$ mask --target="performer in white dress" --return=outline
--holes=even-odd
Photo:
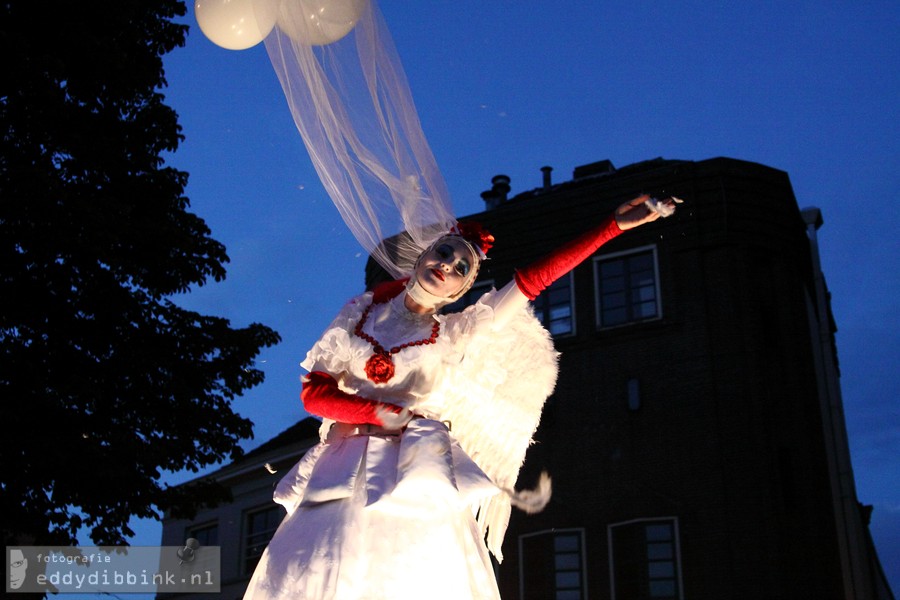
[[[410,279],[387,283],[348,302],[306,357],[302,398],[307,411],[324,417],[321,440],[279,484],[274,498],[288,511],[254,572],[245,598],[310,600],[499,599],[489,551],[502,561],[501,545],[512,506],[539,511],[549,499],[549,479],[543,479],[537,491],[513,492],[514,484],[546,399],[555,385],[557,356],[548,335],[530,312],[528,301],[623,230],[654,220],[674,207],[672,198],[659,203],[644,196],[624,204],[597,227],[532,266],[518,271],[514,280],[458,313],[442,315],[437,312],[470,288],[493,238],[478,227],[459,223],[452,233],[440,237],[420,256]]]
[[[550,498],[549,478],[542,479],[536,491],[515,492],[516,479],[546,400],[555,385],[557,356],[548,334],[531,314],[528,301],[616,234],[674,211],[674,199],[658,202],[643,196],[624,204],[596,228],[536,264],[517,272],[514,281],[456,314],[438,314],[441,307],[462,296],[472,284],[493,238],[480,228],[457,223],[445,183],[421,127],[400,61],[375,0],[331,0],[310,6],[298,1],[243,3],[244,8],[207,3],[226,20],[249,7],[241,22],[269,23],[266,47],[295,123],[323,185],[346,224],[366,252],[397,280],[350,300],[306,357],[302,399],[308,412],[324,417],[320,442],[279,483],[274,497],[288,512],[261,559],[246,592],[247,599],[340,600],[499,599],[489,552],[502,561],[501,547],[512,506],[539,511]],[[395,247],[383,241],[402,239]]]

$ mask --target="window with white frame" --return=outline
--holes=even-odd
[[[611,587],[613,600],[682,600],[683,594],[682,589],[678,524],[676,518],[654,518],[637,520],[609,525],[608,530]]]
[[[214,546],[218,545],[218,526],[217,522],[212,522],[189,527],[186,532],[186,538],[192,538],[197,540],[201,546]]]
[[[595,291],[597,306],[597,323],[599,328],[605,328],[658,318],[661,314],[656,246],[648,246],[629,251],[601,256],[594,259]]]
[[[556,529],[548,531],[526,534],[519,536],[520,597],[524,600],[585,600],[587,596],[587,587],[585,567],[584,529]]]
[[[243,573],[251,574],[259,561],[262,554],[285,515],[284,509],[280,505],[275,504],[263,508],[249,511],[244,514],[243,559]]]
[[[573,273],[570,272],[556,281],[539,295],[533,302],[535,313],[547,330],[554,336],[572,335],[575,331],[573,284]]]

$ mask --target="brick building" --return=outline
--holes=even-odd
[[[815,232],[823,222],[818,209],[799,210],[786,172],[724,157],[695,162],[657,159],[615,169],[608,160],[576,168],[572,179],[554,185],[550,168],[544,168],[543,186],[511,197],[509,178],[498,176],[484,196],[487,210],[469,218],[483,222],[498,239],[471,295],[508,282],[514,271],[597,223],[616,206],[642,192],[685,199],[676,216],[619,236],[540,296],[534,305],[562,353],[558,388],[549,401],[519,484],[528,485],[543,468],[554,477],[554,499],[541,515],[513,514],[498,575],[504,600],[585,599],[892,599],[867,531],[868,512],[856,499],[843,416],[828,292],[818,262]],[[369,286],[381,277],[373,267],[366,273]],[[190,524],[165,525],[182,536]]]

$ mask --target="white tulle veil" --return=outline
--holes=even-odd
[[[326,45],[310,45],[294,39],[277,26],[264,42],[282,87],[297,127],[322,182],[346,224],[362,246],[394,279],[409,275],[419,254],[456,223],[446,186],[421,127],[404,72],[392,40],[375,0],[352,0],[363,10],[351,32],[340,40]],[[307,15],[291,14],[293,3],[281,2],[279,20],[308,19]]]

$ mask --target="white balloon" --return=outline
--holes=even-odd
[[[354,28],[362,13],[366,9],[368,0],[283,0],[277,21],[278,27],[294,40],[307,45],[326,45],[337,41],[344,37]]]
[[[273,29],[277,20],[279,0],[195,0],[195,14],[201,30],[210,41],[223,48],[235,50],[247,49],[261,42]]]

